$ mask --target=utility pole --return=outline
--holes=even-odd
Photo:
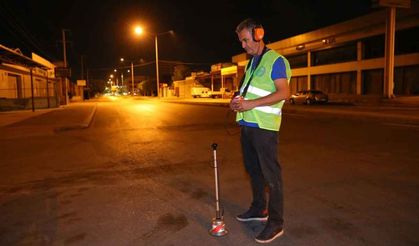
[[[65,29],[62,29],[62,33],[63,47],[63,57],[64,67],[67,68],[67,64],[66,49]]]
[[[157,98],[160,98],[159,87],[159,73],[158,56],[158,43],[157,34],[155,34],[155,49],[156,65],[156,80]]]
[[[89,70],[87,67],[86,72],[86,87],[88,99],[90,99],[91,91],[90,92],[89,81]]]
[[[83,55],[81,55],[81,78],[83,81],[84,77],[84,62]]]
[[[132,94],[130,95],[134,96],[134,68],[132,60],[131,62],[131,73],[132,87]]]
[[[62,33],[63,47],[63,56],[64,68],[67,69],[67,61],[66,48],[65,29],[62,29]],[[67,105],[69,101],[68,92],[68,80],[67,76],[65,77],[64,78],[65,96],[65,104]]]

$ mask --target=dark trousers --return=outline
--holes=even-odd
[[[269,200],[268,208],[269,222],[274,224],[283,225],[283,191],[281,169],[278,159],[278,147],[279,139],[278,132],[256,128],[241,126],[241,143],[244,162],[245,167],[250,177],[253,196],[252,207],[261,211],[266,208],[265,185],[269,187]]]

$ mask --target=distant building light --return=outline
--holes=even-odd
[[[305,48],[305,45],[303,44],[299,45],[296,47],[296,50],[301,50]]]
[[[330,44],[335,42],[335,39],[333,38],[326,38],[328,39],[323,39],[322,42],[324,44]]]

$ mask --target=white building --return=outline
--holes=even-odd
[[[56,107],[59,105],[58,90],[58,82],[54,74],[54,70],[55,66],[50,62],[36,54],[32,53],[32,58],[27,57],[22,54],[18,48],[13,50],[0,44],[0,110],[28,109]]]
[[[268,44],[268,47],[277,51],[289,60],[292,71],[292,78],[290,83],[291,93],[304,89],[319,89],[329,94],[330,98],[336,100],[349,100],[356,101],[369,100],[373,98],[385,98],[390,91],[396,96],[419,96],[419,6],[413,3],[411,7],[397,9],[395,37],[394,82],[390,84],[386,83],[384,67],[386,57],[385,50],[386,40],[385,35],[386,29],[387,9],[380,9],[368,15],[309,32]],[[244,53],[232,57],[232,61],[242,67],[246,65],[249,57]],[[237,91],[237,84],[232,88]],[[240,72],[236,77],[241,77]]]

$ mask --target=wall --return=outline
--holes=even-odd
[[[27,68],[15,65],[5,64],[0,64],[0,110],[27,109],[32,107],[32,92],[30,70]],[[33,96],[35,99],[34,103],[36,108],[57,107],[57,92],[56,87],[57,81],[53,78],[47,77],[47,71],[39,69],[33,69],[32,80],[33,78]]]

